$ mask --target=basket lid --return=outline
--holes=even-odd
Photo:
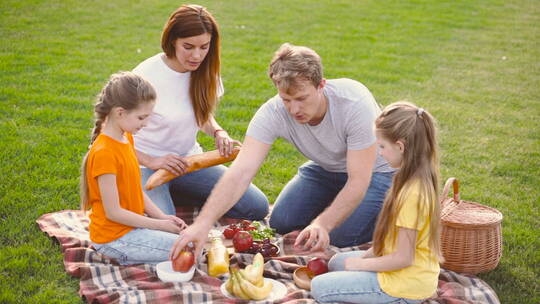
[[[486,226],[501,223],[503,215],[497,210],[493,208],[476,203],[462,200],[460,201],[448,200],[444,205],[441,217],[441,220],[446,223],[454,223],[481,226]]]
[[[460,200],[459,195],[459,184],[458,180],[454,178],[450,178],[446,183],[443,192],[441,206],[441,221],[446,224],[454,224],[476,226],[480,227],[483,226],[487,226],[497,224],[501,222],[503,217],[501,212],[496,209],[473,202]],[[453,187],[453,198],[447,198],[451,184]]]

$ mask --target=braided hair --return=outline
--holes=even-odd
[[[126,110],[134,110],[141,104],[155,101],[156,97],[156,92],[150,83],[141,77],[131,72],[119,72],[110,76],[109,80],[98,95],[94,107],[94,113],[95,119],[90,141],[90,148],[101,132],[107,121],[107,118],[113,108],[120,107]],[[88,194],[88,184],[86,174],[86,168],[88,151],[83,159],[81,168],[80,187],[81,209],[85,210],[89,209]]]

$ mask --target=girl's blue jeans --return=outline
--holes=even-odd
[[[220,165],[199,170],[176,178],[167,183],[148,191],[144,190],[153,202],[166,214],[175,215],[175,204],[179,206],[187,206],[202,207],[206,201],[215,185],[221,177],[226,172],[227,167]],[[269,205],[268,200],[264,193],[251,183],[247,190],[237,203],[224,215],[228,217],[253,220],[261,220],[265,218],[269,211]],[[143,187],[148,179],[155,171],[145,167],[141,169],[142,183]]]
[[[327,171],[310,160],[300,167],[297,174],[291,179],[279,195],[274,205],[270,220],[270,226],[276,229],[278,233],[283,234],[296,230],[300,230],[304,228],[330,205],[346,183],[348,177],[347,173],[337,173]],[[369,186],[361,203],[342,224],[330,232],[330,241],[332,245],[339,247],[346,247],[361,244],[371,241],[376,219],[381,209],[385,195],[392,183],[393,171],[384,173],[373,173]]]
[[[169,253],[178,235],[171,233],[162,231],[143,228],[133,228],[130,232],[115,240],[108,243],[100,244],[92,243],[97,252],[117,260],[119,264],[124,265],[147,263],[152,264],[156,264],[160,262],[168,260]]]
[[[333,302],[362,303],[389,303],[404,304],[421,303],[423,300],[415,300],[393,297],[387,294],[381,289],[375,272],[357,271],[345,271],[344,263],[346,258],[359,256],[363,254],[363,251],[351,251],[353,252],[340,253],[336,254],[329,262],[329,272],[315,277],[311,283],[311,293],[315,300],[320,303]]]

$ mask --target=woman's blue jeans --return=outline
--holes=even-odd
[[[421,303],[423,300],[415,300],[393,297],[387,294],[381,289],[375,272],[357,271],[345,271],[344,263],[346,258],[359,256],[363,254],[363,251],[351,251],[353,252],[340,253],[336,254],[329,262],[329,272],[315,277],[311,283],[311,293],[315,300],[320,303],[333,302],[360,303],[386,303],[405,304]]]
[[[117,260],[119,264],[124,265],[147,263],[152,264],[156,264],[160,262],[168,260],[168,256],[171,248],[179,235],[162,231],[143,228],[135,228],[121,237],[108,243],[100,244],[92,243],[97,252]]]
[[[278,196],[270,218],[270,226],[275,229],[278,233],[283,234],[296,230],[300,230],[304,228],[330,205],[346,183],[348,177],[347,173],[337,173],[327,171],[310,160],[300,167],[297,174],[288,183]],[[369,186],[361,203],[342,224],[330,232],[330,241],[332,245],[339,247],[345,247],[357,245],[371,241],[376,219],[381,209],[385,195],[392,183],[393,171],[384,173],[373,173]]]
[[[185,175],[176,178],[167,183],[148,191],[144,190],[153,202],[166,214],[175,214],[175,205],[182,206],[187,206],[202,207],[206,201],[215,185],[221,177],[226,172],[227,167],[220,165],[195,171]],[[253,220],[261,220],[265,218],[269,211],[269,205],[268,200],[264,193],[251,183],[247,190],[237,203],[224,215],[228,217]],[[141,168],[142,184],[144,185],[148,179],[155,171],[147,168]]]

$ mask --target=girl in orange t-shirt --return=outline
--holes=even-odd
[[[155,104],[156,94],[150,83],[131,72],[121,72],[111,76],[109,81],[102,90],[95,105],[96,120],[92,136],[90,149],[83,161],[81,180],[81,206],[84,211],[91,208],[89,229],[91,241],[98,252],[107,256],[117,259],[120,264],[156,263],[167,260],[169,252],[180,231],[186,227],[184,221],[173,215],[165,215],[142,191],[140,169],[134,150],[132,135],[145,126]]]

